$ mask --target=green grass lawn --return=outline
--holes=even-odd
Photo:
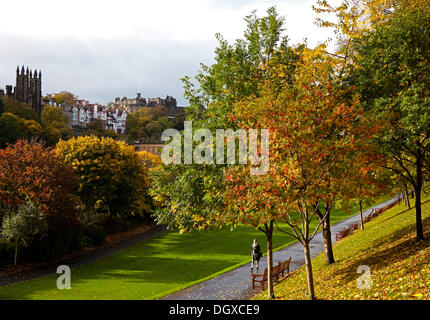
[[[229,228],[215,230],[195,232],[181,235],[175,232],[166,232],[142,243],[107,257],[96,262],[72,269],[71,290],[57,290],[56,283],[58,275],[54,274],[37,279],[26,281],[0,288],[0,299],[155,299],[177,291],[225,272],[239,266],[250,262],[250,247],[253,238],[257,238],[265,253],[266,240],[263,233],[253,228],[240,226],[231,232]],[[295,240],[283,233],[275,232],[273,239],[273,247],[279,249]],[[357,212],[357,206],[353,206],[348,213],[338,208],[332,211],[332,225]],[[381,197],[378,201],[386,200]]]
[[[328,266],[324,265],[324,255],[320,254],[312,260],[316,299],[340,299],[430,299],[430,191],[427,187],[423,196],[423,226],[426,240],[418,242],[416,240],[415,221],[415,208],[408,210],[403,203],[387,211],[365,224],[365,231],[358,230],[335,244],[334,251],[336,263]],[[276,285],[274,289],[276,298],[284,300],[308,299],[305,267],[301,267],[288,278]],[[370,289],[360,290],[357,285],[357,280],[361,275],[356,272],[359,265],[366,265],[370,267],[372,285]],[[263,292],[254,298],[258,299],[267,299],[267,293]]]

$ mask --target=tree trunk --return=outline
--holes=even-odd
[[[415,186],[414,185],[415,199],[416,223],[416,237],[418,241],[420,240],[424,240],[423,228],[422,223],[421,201],[422,178],[422,166],[419,164],[417,164],[417,182]]]
[[[330,227],[330,213],[326,213],[322,226],[323,226],[323,241],[324,245],[325,261],[326,266],[335,262],[332,244],[331,230]]]
[[[14,266],[18,265],[17,264],[17,257],[18,249],[18,245],[19,244],[15,243],[15,249],[14,262]]]
[[[362,205],[362,201],[361,198],[359,202],[360,214],[361,230],[364,230],[364,221],[363,216]]]
[[[310,252],[309,243],[310,242],[305,240],[303,247],[304,247],[305,260],[307,275],[308,292],[310,297],[310,299],[315,300],[314,286],[313,277],[312,266],[312,262]]]
[[[334,257],[331,235],[330,222],[330,214],[329,210],[330,210],[328,206],[325,206],[325,211],[323,215],[318,207],[317,209],[316,207],[316,213],[320,222],[322,221],[322,231],[324,247],[325,262],[327,265],[335,262]]]
[[[408,190],[406,184],[404,187],[404,196],[405,204],[409,210],[410,209],[411,209],[409,198]]]
[[[267,246],[267,270],[268,294],[268,298],[273,300],[275,297],[273,287],[273,278],[272,274],[273,264],[272,245],[273,225],[273,221],[270,221],[269,226],[265,225],[266,232]]]

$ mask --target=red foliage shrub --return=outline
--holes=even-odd
[[[14,210],[28,198],[40,206],[47,217],[50,223],[68,223],[76,221],[75,208],[78,201],[72,196],[77,187],[77,180],[72,169],[54,154],[52,150],[44,147],[39,143],[20,140],[14,144],[0,150],[0,217],[5,214],[7,209]]]

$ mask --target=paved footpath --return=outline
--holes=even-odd
[[[250,263],[249,263],[199,284],[167,296],[161,298],[164,300],[244,300],[249,299],[260,291],[252,290],[252,285],[250,279]],[[300,243],[296,242],[273,253],[273,261],[275,265],[279,261],[283,261],[291,257],[290,272],[296,270],[304,264],[304,259],[303,248]],[[331,227],[332,237],[333,244],[336,241],[335,237],[336,233],[355,223],[360,222],[360,215],[359,213],[336,224]],[[312,259],[323,251],[323,242],[322,233],[318,232],[310,243]],[[397,201],[397,197],[370,208],[363,212],[363,217],[369,216],[372,209],[377,209]],[[267,266],[267,260],[265,255],[260,261],[260,270],[261,274]]]

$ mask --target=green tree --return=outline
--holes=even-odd
[[[232,106],[247,97],[260,97],[262,93],[261,84],[270,81],[275,92],[277,87],[291,83],[294,70],[300,54],[300,48],[295,51],[288,44],[288,39],[282,35],[284,22],[284,18],[278,15],[274,7],[268,9],[266,17],[258,17],[255,11],[245,18],[247,25],[243,39],[239,39],[230,45],[220,34],[216,35],[219,44],[215,51],[215,63],[210,66],[203,65],[195,78],[183,77],[186,98],[190,104],[187,110],[187,120],[193,121],[193,130],[204,128],[211,130],[216,137],[216,129],[231,129],[236,130],[238,126],[233,114]],[[227,188],[224,171],[229,165],[205,164],[188,164],[184,165],[162,165],[152,174],[152,194],[160,206],[154,215],[157,223],[166,223],[173,227],[178,227],[182,232],[209,228],[214,225],[237,225],[235,215],[229,215],[232,219],[220,219],[227,208],[223,196]],[[274,227],[263,223],[260,229],[270,239]],[[273,74],[271,64],[282,65],[283,74]],[[268,241],[268,252],[271,252],[271,241]],[[273,298],[273,291],[268,291],[269,298]],[[270,253],[267,261],[271,261]]]
[[[40,123],[40,118],[37,113],[33,110],[32,106],[29,105],[7,97],[3,97],[4,108],[4,112],[6,112],[14,114],[21,118],[28,120],[32,120],[36,121]]]
[[[41,121],[44,126],[52,126],[56,127],[63,126],[67,125],[69,123],[69,119],[68,117],[63,111],[60,107],[56,107],[51,105],[45,105],[42,111],[41,116]]]
[[[385,127],[376,140],[384,154],[392,159],[385,166],[401,176],[413,186],[416,197],[416,234],[418,241],[424,238],[423,232],[421,208],[421,193],[425,171],[425,162],[429,161],[430,141],[430,69],[430,15],[428,11],[412,9],[399,9],[394,12],[386,23],[367,33],[355,43],[357,54],[354,61],[357,66],[353,71],[353,83],[360,92],[362,101],[368,113],[376,119],[385,120]]]
[[[183,78],[185,94],[190,106],[186,108],[187,120],[193,121],[193,129],[205,128],[211,130],[215,136],[215,129],[238,129],[237,125],[231,116],[233,104],[249,96],[259,97],[260,93],[259,83],[275,77],[274,86],[282,82],[291,82],[293,70],[298,59],[296,52],[289,46],[287,37],[282,35],[284,18],[278,15],[277,10],[273,7],[267,10],[267,15],[263,17],[258,17],[255,10],[245,18],[247,25],[243,38],[237,40],[231,45],[219,34],[215,35],[219,43],[215,51],[215,62],[212,66],[202,65],[194,80],[187,76]],[[188,231],[195,228],[207,228],[209,224],[216,223],[216,217],[223,209],[222,195],[225,190],[224,170],[228,165],[207,165],[189,164],[185,166],[173,165],[161,166],[153,177],[153,195],[163,206],[156,212],[156,219],[165,222],[171,218],[173,223],[183,231]],[[269,66],[271,59],[286,68],[282,77],[272,75]],[[199,221],[192,219],[194,214]],[[167,181],[171,182],[167,185],[163,183]]]
[[[171,120],[172,125],[172,129],[173,128],[179,131],[183,131],[184,129],[184,122],[186,119],[186,113],[181,113],[177,115],[176,115],[172,121]]]
[[[22,122],[25,120],[11,113],[5,112],[0,117],[0,148],[4,148],[9,143],[13,143],[20,138],[27,138],[27,135],[23,128]]]
[[[30,200],[27,200],[27,202],[21,205],[18,209],[16,213],[5,217],[1,227],[1,236],[6,239],[15,243],[15,248],[14,265],[16,266],[17,262],[18,248],[20,246],[29,246],[36,236],[41,237],[46,234],[48,227],[47,222],[40,207]]]
[[[27,139],[25,140],[43,138],[46,130],[42,126],[40,123],[34,120],[27,120],[16,115],[11,113],[6,112],[0,115],[0,148],[4,147],[8,144],[12,144],[21,139]],[[58,139],[54,142],[58,141]]]
[[[73,131],[69,124],[69,119],[67,115],[63,112],[61,108],[49,105],[45,105],[42,111],[41,116],[41,121],[44,127],[43,131],[42,136],[45,142],[49,146],[53,146],[61,139],[70,139],[73,135]]]
[[[127,117],[126,130],[127,140],[131,143],[137,140],[146,139],[144,138],[158,140],[161,136],[163,130],[171,127],[165,108],[161,106],[157,106],[153,108],[144,107],[128,114]]]

